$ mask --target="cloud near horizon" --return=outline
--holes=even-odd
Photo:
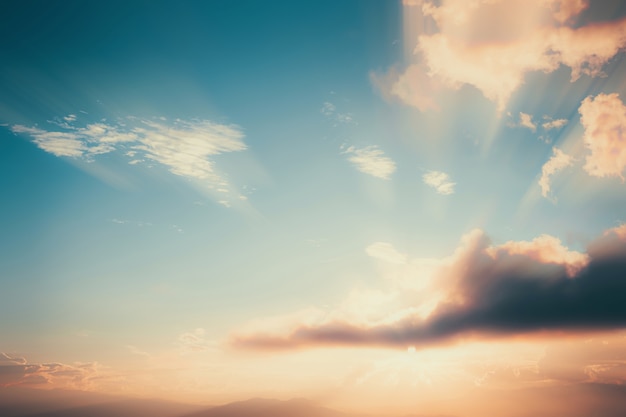
[[[589,6],[589,2],[578,0],[482,0],[471,2],[460,0],[450,0],[439,3],[425,0],[410,3],[410,9],[420,6],[422,15],[411,23],[421,27],[417,20],[433,19],[437,29],[429,33],[422,32],[418,37],[413,59],[402,72],[393,67],[387,75],[373,74],[372,81],[385,97],[393,97],[422,111],[438,108],[433,97],[441,86],[454,90],[464,85],[471,85],[496,104],[499,111],[504,110],[510,98],[523,83],[526,73],[538,71],[550,73],[562,66],[571,68],[571,82],[575,81],[583,74],[594,77],[603,75],[602,68],[626,46],[626,19],[575,25],[577,19]],[[404,42],[415,42],[414,38]]]
[[[330,314],[290,325],[289,329],[259,328],[233,334],[230,340],[233,347],[252,349],[289,349],[331,346],[423,347],[454,342],[463,338],[503,337],[537,333],[572,333],[626,328],[626,303],[622,302],[626,289],[626,224],[608,231],[588,245],[586,254],[565,248],[557,238],[545,235],[528,242],[510,242],[497,246],[490,245],[490,239],[480,230],[474,230],[463,237],[457,250],[441,264],[435,278],[436,286],[443,292],[438,303],[429,315],[423,316],[413,313],[420,307],[418,302],[400,311],[390,311],[387,318],[366,323],[347,320],[336,314]]]
[[[20,386],[40,388],[53,388],[68,389],[89,390],[92,386],[93,381],[99,378],[98,363],[80,363],[71,365],[59,363],[48,363],[40,364],[30,363],[24,358],[10,355],[0,351],[0,387],[16,386]]]

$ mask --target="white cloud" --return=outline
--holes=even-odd
[[[566,119],[557,119],[555,120],[548,120],[542,124],[543,130],[559,129],[567,124],[568,120]]]
[[[385,179],[389,179],[396,169],[396,164],[392,159],[386,156],[383,151],[376,146],[369,146],[361,149],[351,146],[341,153],[348,154],[348,160],[360,171],[378,178]]]
[[[367,247],[365,251],[368,255],[372,257],[389,263],[398,264],[405,264],[408,259],[407,255],[399,252],[390,243],[384,242],[375,242]]]
[[[520,126],[523,127],[527,128],[534,132],[536,131],[537,125],[532,121],[532,117],[530,114],[526,114],[526,113],[521,112],[519,113],[520,121]]]
[[[581,122],[585,130],[584,137],[584,146],[590,151],[583,169],[592,176],[603,177],[617,176],[624,181],[624,171],[626,167],[626,107],[617,94],[598,94],[595,98],[590,96],[583,100],[579,109],[581,116]]]
[[[551,190],[551,177],[565,168],[573,164],[573,158],[563,152],[559,149],[553,146],[553,156],[543,165],[541,178],[538,183],[541,188],[542,196],[548,198]]]
[[[70,132],[60,132],[46,131],[38,128],[15,125],[10,129],[15,133],[27,134],[32,137],[34,142],[39,148],[56,156],[63,156],[75,158],[81,157],[85,154],[87,147],[76,133]]]
[[[90,161],[98,155],[118,151],[131,158],[129,164],[134,165],[146,159],[150,159],[167,167],[173,174],[201,181],[210,189],[227,188],[228,184],[216,170],[211,157],[225,153],[245,150],[246,146],[243,140],[244,134],[238,126],[215,123],[207,120],[195,120],[187,121],[178,119],[168,124],[163,117],[159,122],[130,118],[133,124],[99,122],[80,127],[65,124],[61,126],[65,130],[59,131],[47,130],[37,127],[30,127],[15,125],[11,128],[13,132],[30,136],[39,148],[60,157],[79,158]],[[76,117],[65,117],[74,121]]]
[[[451,182],[449,175],[440,171],[436,171],[430,170],[422,176],[424,183],[435,189],[439,194],[445,195],[449,195],[454,193],[454,188],[457,183]]]
[[[418,33],[414,60],[404,73],[398,75],[389,83],[376,82],[379,78],[373,77],[374,82],[385,95],[394,96],[409,105],[417,106],[422,111],[433,107],[432,100],[433,84],[455,89],[465,85],[475,86],[488,99],[495,102],[499,111],[503,110],[514,92],[523,84],[526,73],[536,71],[553,72],[562,65],[570,67],[572,82],[583,74],[600,77],[604,65],[626,46],[626,19],[572,27],[573,21],[587,6],[588,2],[580,0],[450,0],[439,2],[423,0],[420,15],[414,11],[406,15],[412,19],[404,23],[415,30],[406,33]],[[437,28],[428,32],[422,30],[424,17],[434,19]],[[424,66],[423,72],[414,70],[417,63]],[[420,4],[413,0],[410,4]]]

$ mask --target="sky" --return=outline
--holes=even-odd
[[[0,289],[0,388],[61,389],[217,405],[250,398],[308,398],[341,410],[403,414],[520,416],[593,410],[601,403],[611,408],[603,394],[626,383],[626,24],[626,2],[614,0],[498,0],[138,1],[46,2],[25,0],[0,3]],[[562,394],[576,391],[575,399],[563,404]]]

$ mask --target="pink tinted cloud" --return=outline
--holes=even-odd
[[[434,33],[424,33],[418,37],[415,49],[415,58],[403,73],[395,74],[393,83],[373,83],[387,96],[394,96],[406,104],[416,107],[422,111],[435,108],[427,99],[433,96],[433,90],[444,87],[455,89],[465,85],[471,85],[477,89],[488,99],[495,102],[499,111],[504,109],[513,93],[522,85],[526,73],[536,71],[553,72],[562,65],[570,67],[572,81],[577,80],[581,75],[600,76],[604,65],[626,46],[626,19],[591,24],[578,27],[571,26],[582,11],[587,8],[588,2],[580,0],[484,0],[473,1],[449,0],[439,4],[426,0],[422,2],[422,19],[431,17],[438,26]],[[416,71],[415,65],[422,65],[424,70]]]
[[[594,97],[590,96],[584,99],[579,108],[581,116],[581,122],[585,130],[584,137],[584,145],[591,153],[587,155],[584,170],[592,176],[603,177],[620,177],[624,182],[624,171],[626,167],[626,107],[618,94],[599,94]]]

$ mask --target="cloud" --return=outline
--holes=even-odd
[[[626,19],[575,26],[575,20],[587,6],[589,2],[578,0],[482,0],[473,1],[451,0],[440,2],[424,0],[421,6],[421,17],[412,12],[406,15],[414,19],[407,24],[422,28],[424,18],[431,18],[437,27],[418,36],[413,60],[404,73],[394,76],[395,81],[388,83],[373,82],[382,91],[384,96],[395,96],[407,104],[418,107],[422,111],[433,107],[428,100],[434,85],[457,89],[464,85],[474,86],[488,99],[495,102],[499,111],[503,110],[514,92],[523,84],[525,73],[538,71],[553,72],[563,65],[571,68],[571,80],[575,81],[583,74],[591,76],[601,76],[603,66],[626,46]],[[416,64],[422,65],[425,71],[415,72]]]
[[[440,171],[429,171],[422,176],[424,183],[435,189],[439,194],[445,195],[449,195],[454,193],[454,187],[456,183],[450,181],[448,174]]]
[[[17,385],[31,387],[56,388],[63,389],[79,389],[86,390],[91,388],[93,380],[99,376],[98,363],[78,363],[71,365],[59,363],[47,363],[41,364],[29,363],[25,358],[13,356],[0,352],[0,387],[5,387]]]
[[[326,319],[302,323],[287,330],[261,329],[251,332],[233,334],[231,341],[234,346],[257,349],[296,348],[333,345],[356,346],[421,347],[481,337],[502,337],[542,332],[582,332],[626,328],[626,304],[622,301],[626,289],[626,239],[621,238],[621,227],[600,236],[588,246],[586,254],[566,249],[557,238],[542,236],[530,242],[510,242],[497,246],[491,245],[490,240],[482,231],[476,230],[463,237],[461,244],[439,272],[438,282],[446,294],[428,317],[390,312],[390,319],[364,323],[341,319],[329,314]]]
[[[341,152],[348,155],[348,160],[360,171],[375,177],[388,180],[396,170],[396,164],[392,159],[386,156],[383,151],[376,146],[370,146],[363,148],[356,148],[355,146],[351,146]]]
[[[546,130],[559,129],[565,125],[569,121],[566,119],[560,119],[552,120],[548,119],[547,121],[542,124],[543,129]]]
[[[353,123],[353,117],[351,113],[341,113],[337,112],[336,106],[330,102],[324,102],[320,111],[324,115],[328,118],[338,123],[342,123],[346,124]]]
[[[578,109],[581,116],[581,122],[585,130],[584,135],[584,146],[590,151],[583,169],[590,175],[598,177],[619,177],[624,181],[624,171],[626,167],[626,107],[617,94],[613,94],[599,94],[595,97],[590,96],[584,99]]]
[[[56,156],[76,157],[82,157],[88,149],[81,139],[76,133],[70,132],[53,132],[35,128],[19,125],[15,125],[10,129],[15,133],[26,134],[32,137],[34,142],[39,148]]]
[[[537,126],[536,124],[532,122],[532,117],[530,114],[526,114],[526,113],[521,112],[519,113],[520,121],[520,126],[523,127],[527,128],[534,132],[536,131]]]
[[[238,126],[215,123],[207,120],[178,120],[168,123],[163,117],[158,121],[130,118],[124,123],[112,123],[98,122],[79,127],[69,124],[77,119],[71,115],[64,118],[68,123],[61,125],[65,129],[60,131],[17,125],[11,127],[12,132],[30,136],[38,147],[56,156],[74,158],[92,161],[99,155],[118,151],[131,159],[128,164],[134,165],[147,159],[157,162],[165,166],[173,174],[202,182],[209,189],[228,189],[228,183],[217,171],[211,158],[220,154],[245,150],[244,133]]]
[[[541,188],[542,196],[548,198],[551,190],[551,177],[563,169],[573,164],[573,158],[555,147],[553,147],[553,156],[543,165],[541,178],[540,178],[538,183]]]
[[[202,328],[197,328],[192,331],[186,332],[179,335],[178,340],[179,345],[182,353],[186,353],[206,351],[212,349],[215,345],[209,341],[205,337],[205,330]]]
[[[366,253],[370,256],[377,259],[381,260],[385,262],[396,264],[403,264],[407,262],[407,256],[397,251],[390,243],[384,242],[377,242],[370,245],[366,248]]]
[[[436,79],[432,79],[427,73],[423,66],[414,64],[407,67],[404,72],[398,72],[397,68],[392,68],[385,74],[380,75],[374,72],[370,73],[370,79],[372,83],[383,96],[388,101],[396,100],[417,108],[421,111],[434,110],[439,110],[440,107],[436,100],[436,95],[439,91],[440,87]]]

